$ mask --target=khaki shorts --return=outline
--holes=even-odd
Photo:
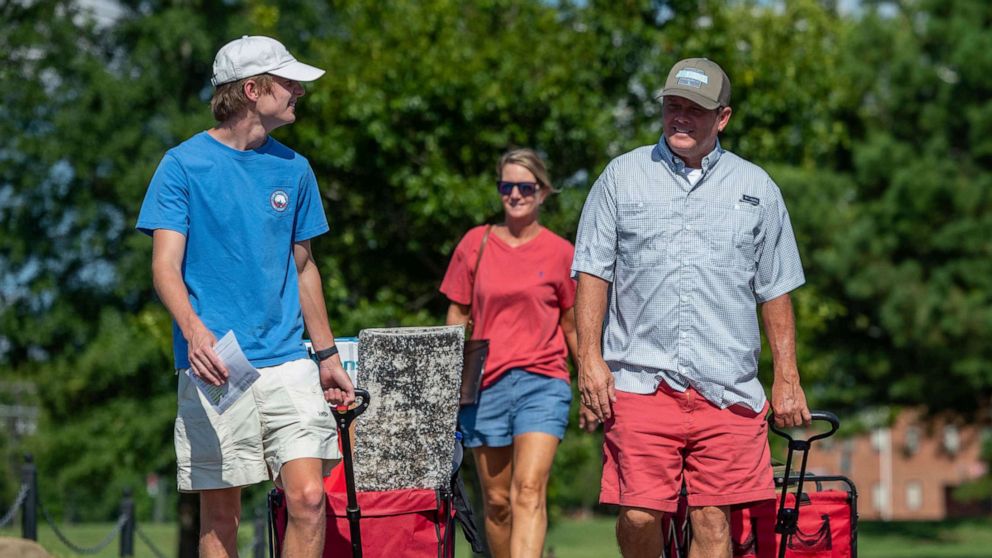
[[[319,384],[318,366],[311,359],[302,359],[259,370],[261,376],[244,395],[222,414],[216,413],[184,370],[178,372],[178,411],[175,423],[174,439],[177,457],[177,478],[179,491],[186,492],[246,486],[270,479],[278,480],[282,465],[297,458],[323,458],[325,476],[340,455],[337,443],[336,426]]]

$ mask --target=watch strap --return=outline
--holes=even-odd
[[[338,347],[335,344],[330,347],[325,349],[315,351],[315,355],[318,361],[323,361],[339,353]]]

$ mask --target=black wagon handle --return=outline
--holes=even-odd
[[[369,393],[366,389],[355,388],[356,401],[361,401],[353,407],[339,405],[334,408],[334,415],[340,434],[342,449],[342,456],[345,474],[347,502],[346,514],[349,522],[353,558],[362,558],[363,554],[360,525],[361,515],[361,510],[358,503],[354,475],[351,438],[349,430],[351,422],[368,408],[371,398]]]
[[[811,411],[811,418],[812,422],[820,421],[829,422],[831,427],[829,431],[816,434],[810,437],[806,442],[811,442],[832,436],[840,427],[840,422],[838,418],[834,413],[827,411]],[[787,432],[776,427],[774,423],[774,413],[770,413],[768,417],[769,426],[772,431],[790,442],[795,441]]]
[[[354,392],[358,403],[356,406],[352,407],[341,405],[336,406],[334,409],[336,421],[339,428],[348,428],[351,422],[365,411],[368,407],[370,403],[370,395],[367,390],[360,388],[355,388]]]
[[[803,483],[806,473],[808,455],[812,442],[833,435],[839,428],[840,422],[835,414],[825,411],[811,411],[811,422],[824,421],[830,423],[830,430],[818,433],[804,440],[795,440],[786,432],[776,427],[774,423],[774,414],[770,414],[768,418],[769,426],[772,431],[788,440],[788,451],[785,464],[785,471],[776,522],[775,532],[781,535],[777,557],[784,558],[792,536],[796,533],[798,528],[799,508],[802,497]],[[794,451],[801,451],[802,457],[798,479],[796,483],[795,504],[792,508],[786,508],[786,498],[790,483],[790,476]]]

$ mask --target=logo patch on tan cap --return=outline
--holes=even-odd
[[[708,85],[708,76],[700,70],[693,68],[684,68],[676,74],[677,84],[695,88],[700,88],[704,85]]]

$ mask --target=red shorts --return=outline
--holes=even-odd
[[[722,506],[775,498],[773,479],[765,416],[768,405],[759,414],[741,404],[723,410],[709,402],[691,387],[684,393],[676,391],[663,382],[655,393],[643,395],[617,391],[612,418],[605,423],[604,458],[600,503],[642,508],[675,513],[684,477],[690,506]]]

